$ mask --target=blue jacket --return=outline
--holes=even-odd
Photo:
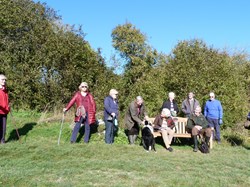
[[[221,103],[219,100],[213,99],[215,100],[208,100],[205,105],[204,112],[204,116],[212,119],[222,119],[223,115],[223,111]]]
[[[118,117],[119,109],[118,102],[116,99],[115,102],[111,96],[107,96],[104,100],[104,120],[107,120],[110,115],[111,117],[111,113],[115,113],[116,114],[116,118]]]

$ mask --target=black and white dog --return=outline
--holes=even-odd
[[[142,129],[142,144],[145,150],[149,151],[154,150],[156,153],[155,144],[155,140],[153,134],[153,129],[152,124],[147,121],[145,121],[145,124]]]

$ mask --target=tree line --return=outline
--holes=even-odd
[[[102,55],[100,48],[96,52],[85,39],[85,34],[82,28],[69,25],[62,24],[60,16],[51,8],[45,4],[35,3],[30,0],[0,0],[0,15],[0,72],[6,74],[8,78],[8,86],[12,107],[16,109],[33,109],[37,110],[52,109],[56,106],[60,106],[68,102],[82,80],[89,83],[91,91],[96,99],[98,112],[103,110],[103,100],[111,88],[116,88],[119,92],[119,102],[121,114],[125,111],[128,105],[137,95],[141,95],[144,99],[149,112],[152,116],[157,114],[163,102],[166,98],[169,91],[175,92],[177,101],[180,107],[188,92],[194,91],[202,106],[208,98],[209,91],[213,91],[222,103],[224,111],[224,126],[232,127],[238,122],[245,119],[249,109],[250,83],[250,63],[246,53],[229,54],[229,52],[211,47],[201,40],[197,39],[179,41],[170,54],[160,53],[148,44],[147,36],[131,23],[127,22],[117,26],[111,31],[112,43],[114,48],[117,52],[113,59],[113,64],[124,64],[122,74],[115,74],[116,66],[108,67],[106,60]]]

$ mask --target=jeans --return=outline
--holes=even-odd
[[[105,129],[106,127],[105,134],[105,143],[110,144],[114,143],[114,139],[115,129],[116,129],[114,124],[113,121],[111,121],[105,120]]]
[[[75,143],[77,138],[78,133],[81,127],[81,124],[84,123],[85,130],[84,135],[84,142],[87,143],[89,142],[90,132],[90,126],[88,120],[88,115],[86,112],[86,115],[85,120],[82,116],[79,121],[80,122],[76,122],[74,128],[72,132],[71,141],[73,143]]]
[[[209,118],[207,116],[207,122],[208,120],[209,127],[213,127],[215,131],[215,135],[212,137],[215,137],[215,141],[216,139],[219,143],[221,141],[220,134],[220,130],[219,119],[215,119]]]

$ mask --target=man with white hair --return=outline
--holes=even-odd
[[[7,79],[5,75],[1,74],[0,75],[0,141],[1,141],[0,143],[3,144],[5,143],[6,125],[7,121],[7,116],[10,110],[9,103],[8,93],[6,87],[6,81]]]
[[[170,148],[171,143],[173,138],[174,132],[173,128],[175,127],[175,123],[172,118],[170,110],[166,108],[163,108],[161,114],[160,114],[156,116],[153,124],[155,125],[154,128],[159,129],[162,135],[166,149],[170,152],[174,151],[173,150],[171,146]]]
[[[209,126],[215,129],[215,137],[214,135],[216,141],[220,144],[221,143],[220,132],[220,125],[224,122],[222,121],[223,115],[223,109],[220,101],[216,99],[215,98],[215,94],[212,92],[210,92],[209,97],[210,95],[210,99],[206,102],[204,110],[204,114],[209,124]]]
[[[211,135],[211,129],[208,124],[207,120],[205,119],[204,115],[202,115],[201,111],[201,107],[199,106],[198,105],[195,109],[195,113],[193,114],[188,118],[187,127],[191,132],[194,142],[194,147],[193,151],[196,152],[198,151],[198,144],[197,135],[201,134],[202,135],[205,137],[205,141],[207,145],[208,145]]]
[[[135,143],[136,139],[139,134],[141,124],[142,125],[144,125],[144,120],[147,120],[148,122],[148,117],[144,103],[143,99],[141,96],[137,96],[135,100],[136,101],[132,101],[129,106],[125,115],[125,124],[128,131],[128,134],[129,142],[132,146]]]

